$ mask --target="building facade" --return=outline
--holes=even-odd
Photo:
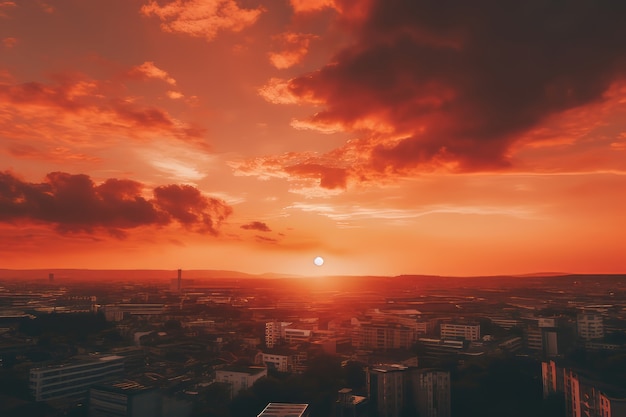
[[[36,401],[45,401],[69,397],[78,397],[85,396],[90,386],[105,381],[122,377],[124,372],[124,358],[116,355],[105,355],[97,357],[80,358],[72,362],[30,369],[29,386]]]
[[[231,399],[237,395],[242,391],[249,388],[257,381],[262,378],[267,376],[267,367],[251,366],[242,366],[232,365],[216,371],[216,381],[230,384],[231,388]]]
[[[440,337],[443,339],[447,339],[462,338],[466,340],[473,341],[478,341],[481,337],[480,328],[480,324],[462,324],[444,323],[440,323]]]
[[[450,373],[446,371],[431,369],[419,369],[413,378],[417,380],[414,383],[417,393],[417,408],[420,417],[451,417],[451,396]]]

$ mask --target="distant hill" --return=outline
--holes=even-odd
[[[0,279],[19,279],[24,280],[43,279],[47,280],[50,273],[53,273],[55,280],[93,280],[97,279],[114,280],[165,280],[177,278],[177,270],[125,270],[73,269],[52,269],[36,269],[22,270],[0,269]],[[214,278],[239,279],[258,278],[259,276],[236,271],[222,270],[183,270],[182,275],[183,279],[209,279]],[[280,275],[264,274],[263,278],[275,278],[280,277]]]

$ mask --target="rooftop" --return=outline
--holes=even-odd
[[[261,413],[256,417],[303,417],[308,407],[308,404],[301,404],[279,403],[269,403]]]

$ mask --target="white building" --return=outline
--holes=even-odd
[[[216,381],[219,382],[231,384],[231,398],[236,396],[242,391],[249,388],[258,380],[266,376],[267,376],[267,368],[256,366],[241,366],[233,365],[220,369],[216,371]]]
[[[604,333],[603,318],[600,314],[594,313],[589,313],[585,312],[577,315],[577,322],[578,336],[586,340],[599,339],[604,337]]]
[[[89,386],[112,379],[120,378],[124,372],[124,357],[114,355],[104,355],[100,356],[79,358],[70,362],[38,368],[34,368],[30,370],[29,386],[34,396],[37,401],[44,401],[67,397],[82,396],[88,392]]]
[[[440,335],[441,339],[463,338],[463,339],[471,341],[478,341],[481,337],[480,328],[480,324],[462,324],[442,323],[440,326]]]

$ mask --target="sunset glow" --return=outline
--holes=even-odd
[[[542,272],[625,273],[626,265],[626,4],[590,2],[567,6],[534,1],[478,8],[473,2],[388,1],[304,0],[42,0],[0,2],[0,268],[219,269],[252,273],[390,275],[409,273],[439,275],[485,275]]]

